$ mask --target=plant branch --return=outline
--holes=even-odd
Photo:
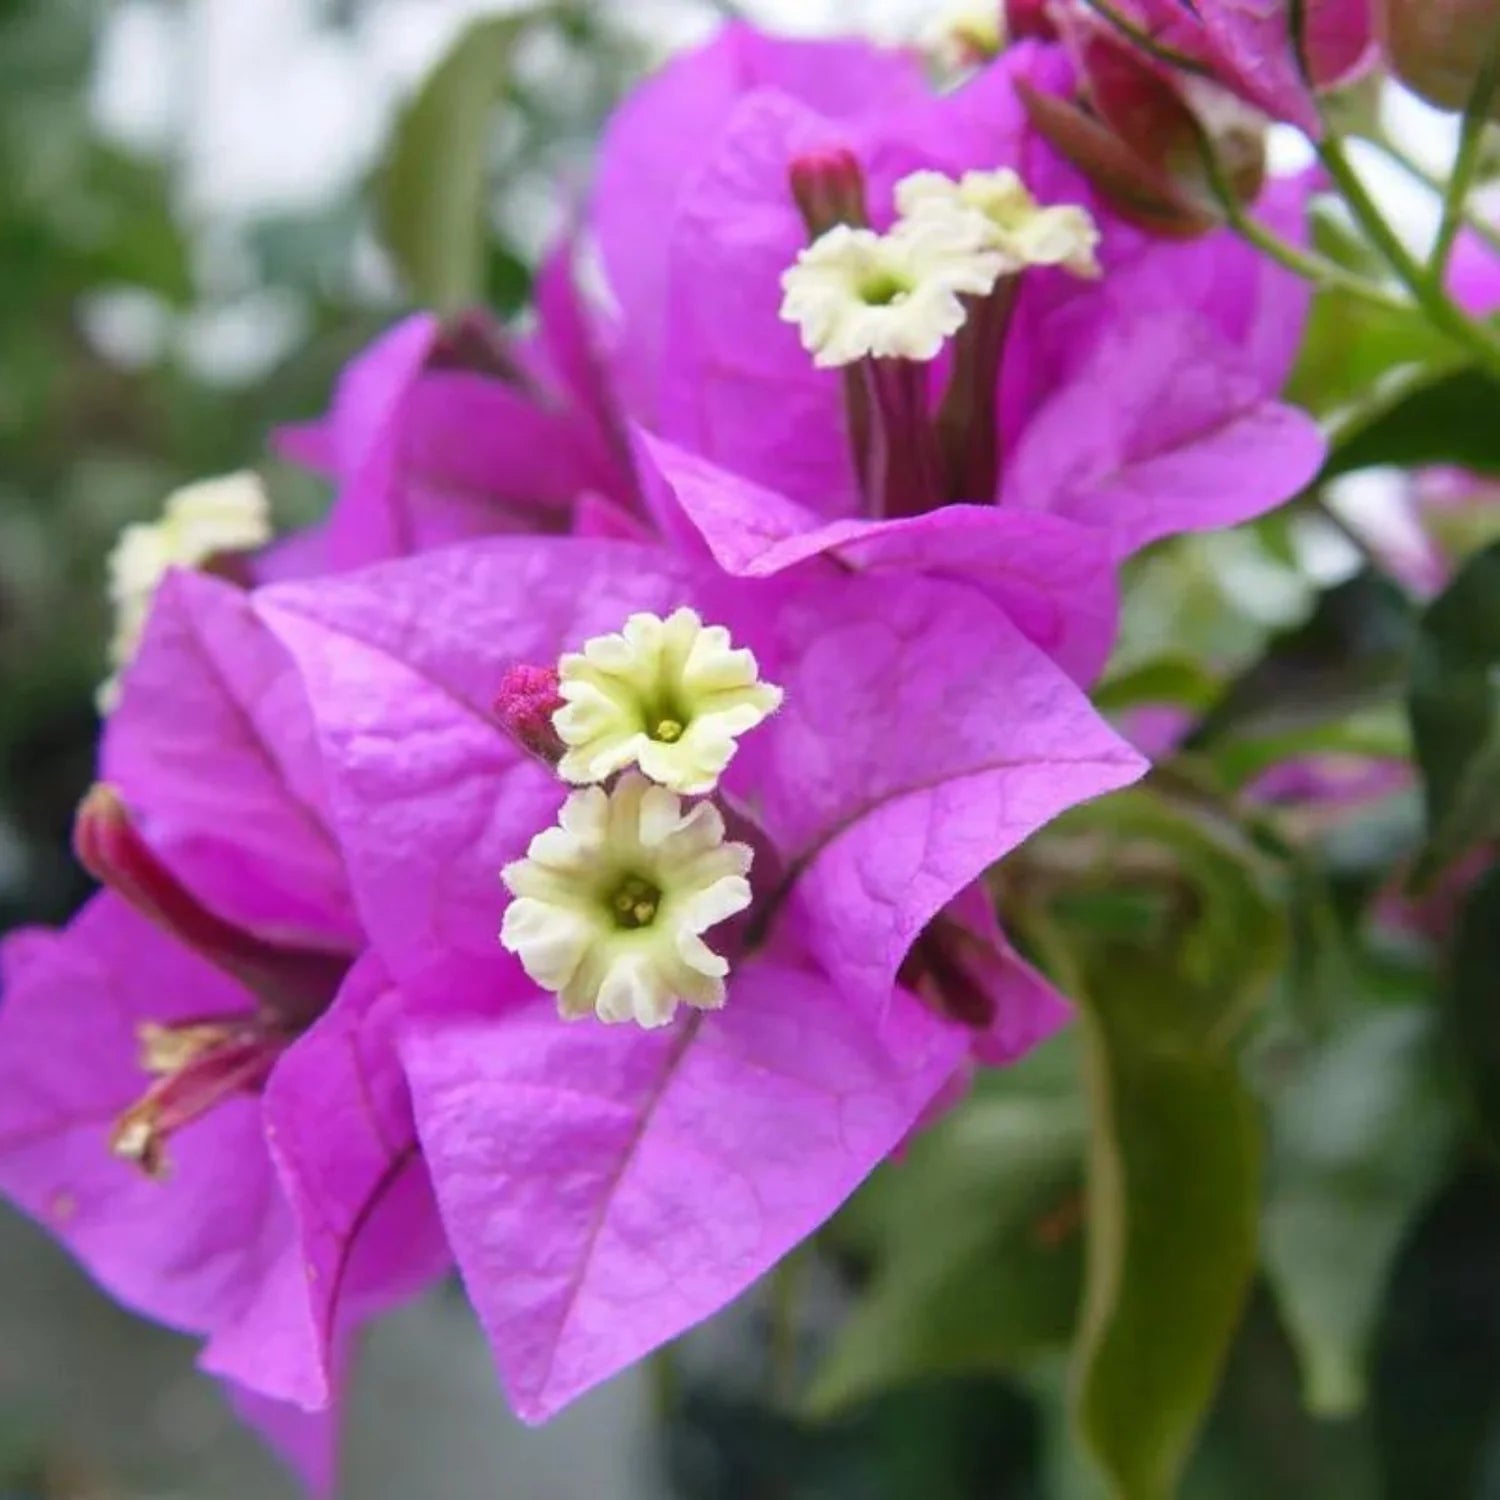
[[[1469,196],[1478,171],[1484,132],[1500,75],[1500,24],[1491,26],[1491,33],[1463,116],[1458,151],[1443,197],[1442,219],[1428,265],[1429,280],[1439,289],[1445,285],[1447,270]]]
[[[1414,180],[1441,197],[1446,191],[1445,181],[1397,142],[1383,135],[1378,136],[1360,134],[1360,138],[1405,172]],[[1463,224],[1488,245],[1491,250],[1500,256],[1500,228],[1490,222],[1468,201],[1460,207]]]
[[[1377,283],[1321,255],[1304,249],[1280,236],[1248,212],[1226,175],[1212,143],[1205,132],[1199,132],[1198,145],[1213,194],[1230,227],[1249,243],[1280,265],[1322,290],[1338,290],[1392,310],[1404,311],[1412,307],[1410,302]]]
[[[1470,319],[1452,302],[1443,288],[1430,282],[1426,269],[1387,221],[1346,155],[1342,142],[1331,133],[1318,143],[1318,154],[1361,229],[1411,295],[1433,326],[1464,347],[1494,376],[1500,379],[1500,342],[1491,331]]]

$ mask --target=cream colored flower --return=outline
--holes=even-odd
[[[123,530],[107,561],[108,593],[114,612],[114,631],[107,651],[111,673],[95,695],[101,713],[111,711],[118,697],[120,674],[136,654],[156,590],[172,567],[199,567],[217,554],[250,550],[266,544],[272,536],[268,499],[258,476],[246,471],[189,485],[170,495],[157,522],[131,524]]]
[[[723,817],[711,803],[699,803],[685,811],[678,796],[630,771],[609,792],[596,785],[569,795],[556,825],[533,838],[525,858],[506,867],[501,877],[515,898],[505,912],[500,940],[537,984],[557,995],[560,1015],[569,1020],[594,1014],[607,1023],[631,1021],[649,1029],[669,1023],[680,1004],[711,1010],[723,1005],[729,963],[705,944],[702,934],[750,905],[750,847],[726,841]]]
[[[1006,44],[1002,0],[950,0],[921,32],[921,42],[924,49],[945,69],[955,72],[995,58]]]
[[[884,236],[868,229],[837,225],[800,252],[796,263],[783,274],[781,318],[799,326],[803,344],[819,367],[840,367],[868,357],[931,361],[967,318],[962,295],[985,296],[1005,268],[1004,258],[987,247],[975,223],[936,218],[901,224]]]
[[[907,224],[965,226],[985,247],[1003,258],[1003,274],[1013,274],[1031,266],[1061,266],[1077,276],[1092,278],[1101,274],[1095,253],[1101,235],[1090,213],[1077,205],[1040,206],[1017,174],[1009,168],[986,172],[969,171],[957,182],[937,172],[925,171],[912,174],[896,185],[896,206]]]
[[[652,780],[685,795],[709,793],[736,751],[738,737],[759,724],[781,704],[782,690],[759,679],[757,660],[749,650],[733,648],[727,629],[705,625],[695,611],[683,607],[665,619],[644,612],[630,616],[620,633],[594,638],[579,652],[564,655],[558,665],[559,692],[565,703],[553,716],[553,724],[566,749],[557,769],[563,779],[574,784],[597,783],[634,764]]]

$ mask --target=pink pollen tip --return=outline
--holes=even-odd
[[[517,663],[503,675],[493,709],[503,728],[527,752],[552,767],[562,758],[564,748],[553,724],[553,715],[563,706],[557,669]]]

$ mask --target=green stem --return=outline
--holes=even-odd
[[[1252,245],[1282,266],[1311,283],[1320,290],[1344,292],[1390,310],[1407,311],[1413,305],[1409,300],[1329,259],[1306,251],[1279,236],[1246,212],[1240,204],[1230,201],[1223,206],[1230,226]]]
[[[660,1426],[665,1427],[674,1420],[680,1408],[680,1376],[675,1343],[668,1343],[657,1350],[650,1358],[647,1365],[650,1392],[654,1418]]]
[[[806,1262],[803,1251],[792,1251],[776,1266],[771,1277],[770,1383],[772,1403],[782,1410],[792,1410],[796,1402],[799,1380],[799,1347],[801,1295]]]
[[[1322,290],[1339,290],[1386,308],[1401,311],[1407,310],[1411,304],[1382,286],[1320,255],[1306,250],[1284,239],[1248,213],[1227,176],[1211,141],[1204,132],[1198,135],[1198,146],[1211,189],[1230,226],[1245,240],[1277,263]]]
[[[1493,28],[1463,116],[1459,145],[1451,175],[1444,193],[1442,219],[1428,265],[1428,276],[1434,286],[1441,288],[1445,285],[1447,269],[1472,187],[1478,171],[1484,132],[1500,75],[1500,24]]]
[[[1319,155],[1355,220],[1435,328],[1466,348],[1493,375],[1500,379],[1500,341],[1489,331],[1469,318],[1450,300],[1443,288],[1430,282],[1427,271],[1386,220],[1345,153],[1341,140],[1329,133],[1318,145]]]
[[[1440,196],[1446,193],[1447,183],[1397,142],[1383,136],[1360,135],[1360,138],[1405,172],[1414,180]],[[1471,203],[1466,202],[1460,207],[1463,224],[1488,245],[1496,254],[1500,254],[1500,228],[1488,221]]]

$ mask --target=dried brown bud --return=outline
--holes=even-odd
[[[1081,97],[1071,100],[1043,93],[1020,79],[1016,84],[1035,128],[1090,179],[1119,215],[1151,231],[1170,237],[1192,237],[1216,227],[1224,218],[1207,155],[1210,151],[1223,184],[1242,202],[1258,195],[1265,172],[1264,119],[1223,89],[1203,79],[1179,77],[1142,56],[1111,33],[1084,22],[1071,37],[1081,76]]]
[[[1396,75],[1412,90],[1436,106],[1452,110],[1463,109],[1469,101],[1486,54],[1500,27],[1500,0],[1380,0],[1379,15],[1382,42]],[[1500,90],[1488,110],[1492,118],[1500,118]]]

